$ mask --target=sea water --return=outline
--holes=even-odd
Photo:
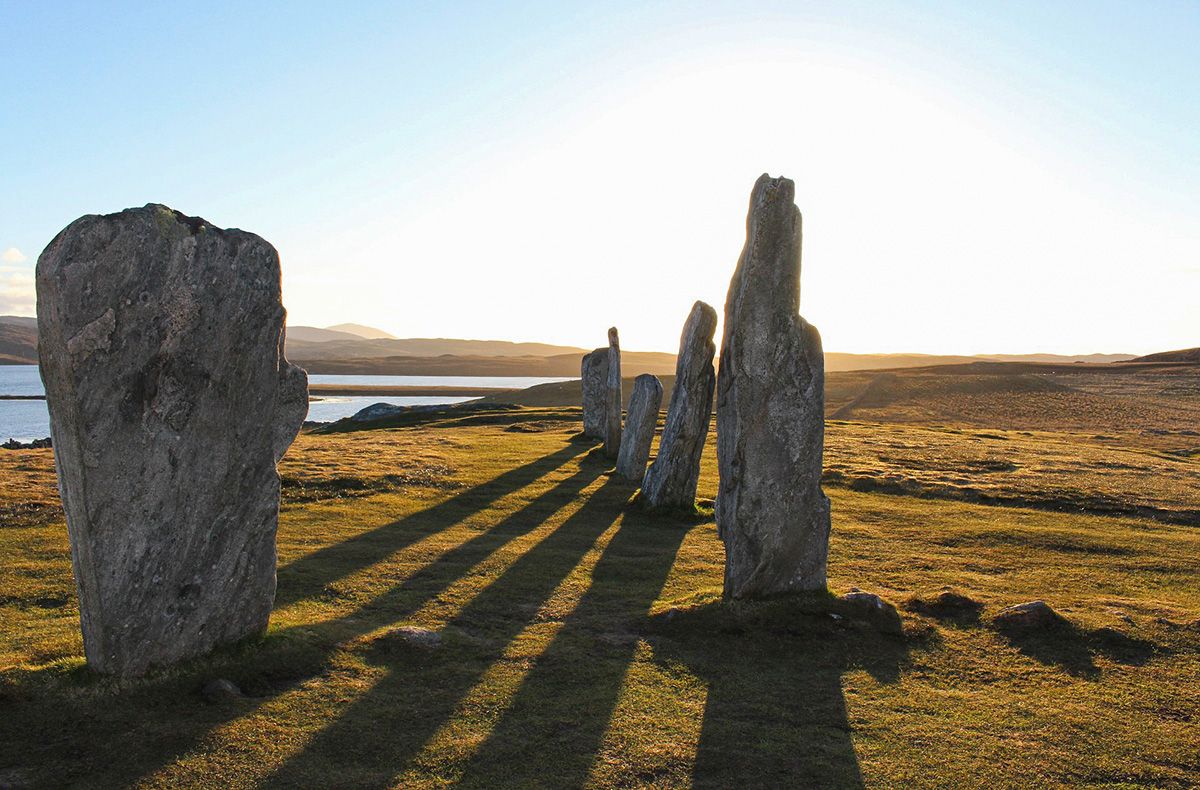
[[[465,376],[311,375],[309,383],[344,386],[372,386],[469,387],[493,389],[521,389],[539,384],[571,380],[564,377],[479,377]],[[386,403],[405,406],[447,404],[468,401],[471,397],[427,396],[317,396],[310,402],[307,420],[319,422],[329,422],[349,416],[374,403]],[[0,400],[0,443],[10,438],[25,442],[50,436],[49,417],[44,400]],[[36,365],[0,365],[0,395],[45,395]]]

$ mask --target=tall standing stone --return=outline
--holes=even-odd
[[[726,549],[724,594],[738,598],[786,591],[824,589],[830,524],[830,505],[821,488],[824,423],[824,363],[820,337],[816,329],[798,315],[802,217],[794,204],[794,183],[785,178],[773,179],[764,173],[753,189],[747,223],[747,240],[731,282],[726,305],[724,331],[717,388],[717,419],[719,484],[715,518]]]
[[[606,401],[608,377],[609,351],[607,347],[597,349],[581,358],[581,379],[583,422],[583,435],[600,440],[605,439],[607,422]]]
[[[96,671],[129,675],[209,651],[213,646],[265,631],[274,599],[279,486],[276,463],[296,436],[308,410],[306,373],[284,359],[284,311],[280,299],[280,267],[276,250],[260,237],[240,230],[220,230],[202,220],[153,204],[107,216],[85,215],[60,232],[40,256],[36,271],[40,369],[45,384],[60,492],[66,516],[87,661]]]
[[[713,339],[717,323],[717,314],[714,308],[698,300],[693,307],[683,329],[677,362],[674,385],[658,453],[646,473],[641,492],[642,501],[650,508],[689,508],[693,506],[697,488],[701,458],[711,421],[716,376],[713,364],[715,349]]]
[[[607,380],[605,396],[605,421],[604,452],[607,457],[616,459],[621,445],[623,400],[620,353],[618,331],[614,326],[607,331],[609,340]]]
[[[643,479],[656,427],[662,400],[663,388],[658,378],[650,374],[643,374],[636,377],[626,415],[615,472],[640,485]]]

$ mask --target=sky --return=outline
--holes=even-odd
[[[401,337],[489,338],[599,347],[614,324],[626,349],[675,351],[689,307],[699,298],[720,310],[742,245],[750,189],[761,172],[793,178],[804,223],[801,314],[820,329],[827,351],[959,353],[1143,353],[1200,344],[1200,2],[918,0],[606,2],[84,3],[0,1],[0,314],[33,315],[35,259],[56,233],[76,218],[154,202],[263,236],[281,252],[284,304],[292,325],[367,324]]]

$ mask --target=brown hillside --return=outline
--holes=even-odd
[[[0,364],[37,364],[37,334],[36,329],[15,324],[5,323],[0,323]]]
[[[1200,363],[1200,347],[1194,348],[1163,352],[1156,353],[1136,358],[1134,362],[1164,362],[1187,363]]]
[[[432,357],[406,356],[336,359],[307,359],[300,357],[290,360],[313,374],[405,375],[474,376],[521,376],[576,377],[580,375],[581,354],[572,353],[546,357],[538,356],[514,356],[447,355]],[[645,372],[659,375],[674,374],[675,355],[652,352],[622,352],[622,372],[635,376]]]

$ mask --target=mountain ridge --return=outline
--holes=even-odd
[[[368,338],[342,330],[348,328],[385,334],[380,330],[355,324],[340,324],[334,327],[322,328],[299,325],[287,327],[286,352],[289,359],[317,372],[353,372],[404,375],[413,370],[446,371],[443,375],[470,375],[475,370],[531,372],[479,373],[474,375],[578,375],[579,358],[591,349],[535,342],[442,338]],[[971,364],[978,362],[1020,362],[1062,364],[1137,361],[1200,361],[1200,349],[1153,353],[1140,357],[1128,354],[1086,354],[1082,355],[1026,354],[946,355],[911,353],[868,354],[826,352],[826,370],[831,372]],[[37,364],[36,318],[20,316],[0,316],[0,364]],[[637,352],[623,351],[624,361],[637,360],[641,372],[673,372],[675,354],[664,352]]]

